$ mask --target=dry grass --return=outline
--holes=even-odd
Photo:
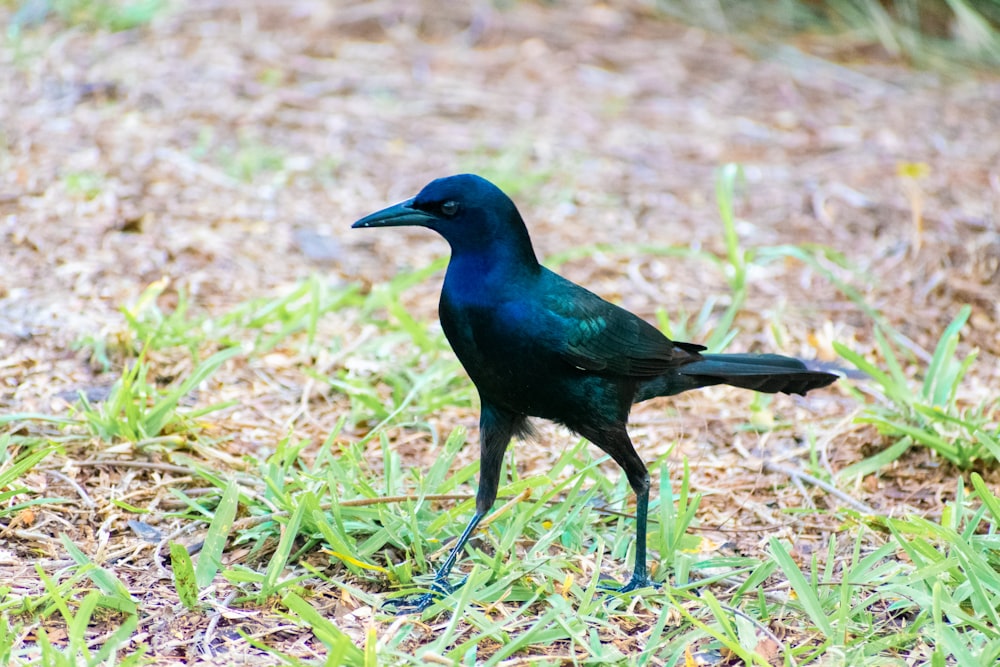
[[[253,297],[278,294],[318,271],[335,284],[375,284],[446,254],[444,242],[423,231],[365,232],[347,229],[355,218],[415,192],[433,176],[472,170],[493,178],[515,196],[543,257],[594,244],[688,245],[724,255],[713,189],[715,168],[726,162],[743,163],[748,179],[737,208],[743,245],[820,244],[840,251],[865,280],[836,269],[888,323],[928,351],[964,303],[974,308],[959,351],[980,350],[959,397],[968,406],[991,398],[1000,386],[1000,79],[988,73],[955,75],[911,70],[877,54],[846,66],[811,56],[754,59],[726,40],[661,19],[640,3],[473,4],[460,8],[430,3],[296,1],[173,3],[147,25],[116,33],[49,19],[0,44],[0,413],[64,414],[78,391],[101,393],[116,378],[73,345],[82,339],[108,339],[112,362],[123,363],[135,350],[114,348],[127,329],[120,311],[164,275],[171,281],[157,302],[167,312],[185,293],[196,313],[219,314]],[[242,471],[244,454],[263,459],[287,433],[320,444],[351,404],[303,372],[351,364],[350,340],[371,334],[356,309],[322,319],[315,356],[282,348],[261,357],[227,364],[193,398],[199,405],[231,399],[237,405],[210,422],[211,446],[131,446],[90,438],[72,440],[18,482],[32,493],[73,499],[9,517],[0,528],[0,580],[12,583],[7,598],[40,594],[36,563],[53,576],[71,564],[57,535],[65,532],[93,561],[114,569],[143,607],[136,642],[147,642],[160,663],[190,658],[227,664],[246,648],[234,628],[305,659],[322,645],[267,606],[181,613],[161,556],[128,529],[125,503],[152,511],[164,536],[189,528],[163,512],[178,508],[171,486],[196,497],[204,479],[184,473],[184,455],[221,471]],[[792,426],[763,435],[742,430],[752,400],[743,393],[718,388],[644,405],[635,412],[632,434],[649,461],[667,453],[675,470],[687,458],[692,489],[703,494],[699,533],[737,554],[759,554],[773,536],[787,539],[805,562],[842,527],[838,514],[788,513],[793,508],[832,508],[835,497],[762,466],[762,459],[797,466],[816,450],[802,439],[812,434],[832,471],[856,462],[890,444],[872,426],[853,423],[857,400],[837,387],[799,401],[779,398],[754,413]],[[752,270],[734,349],[767,349],[833,361],[832,340],[877,357],[871,319],[812,267],[792,260]],[[658,308],[694,314],[709,297],[726,304],[727,282],[693,260],[606,251],[563,263],[561,272],[652,321]],[[849,493],[884,516],[937,516],[954,496],[957,471],[924,451],[913,451],[889,468],[861,480]],[[361,644],[370,622],[388,636],[401,626],[330,584],[315,582],[312,602]],[[571,438],[545,426],[538,442],[517,445],[520,475],[543,474]],[[388,431],[405,465],[427,469],[439,453],[428,432],[401,424]],[[600,631],[626,655],[639,649],[659,610],[638,606],[636,626]],[[404,292],[405,306],[418,321],[434,320],[439,281],[430,278]],[[149,354],[162,386],[191,371],[191,355],[177,350]],[[438,434],[477,424],[473,405],[437,409],[426,418]],[[43,424],[19,421],[10,435],[60,439],[66,432]],[[573,660],[573,645],[526,648],[521,665],[542,654]],[[450,622],[446,614],[410,637],[410,651]],[[339,438],[356,441],[372,424],[351,421]],[[371,475],[381,474],[381,449],[373,440]],[[453,469],[476,459],[474,447],[464,448]],[[49,616],[50,639],[58,645],[60,621]],[[326,340],[346,341],[347,352],[323,349]],[[980,472],[995,489],[1000,475],[985,467]],[[306,557],[321,569],[327,562],[317,549]],[[9,23],[15,7],[4,3],[0,23]],[[854,538],[846,535],[837,553],[848,553]],[[480,660],[499,647],[480,644]]]

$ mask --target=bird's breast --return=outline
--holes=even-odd
[[[521,414],[552,419],[565,423],[574,406],[596,401],[601,406],[612,406],[618,417],[617,385],[568,365],[559,352],[562,342],[545,317],[545,312],[538,303],[527,299],[494,300],[487,304],[455,299],[443,291],[439,313],[444,331],[452,347],[484,400]]]

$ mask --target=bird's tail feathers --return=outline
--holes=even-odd
[[[702,354],[699,360],[682,366],[667,374],[645,381],[637,390],[635,403],[656,396],[674,395],[692,389],[719,384],[724,384],[766,393],[804,394],[808,391],[831,384],[838,376],[831,373],[811,370],[801,360],[774,354],[740,354]]]

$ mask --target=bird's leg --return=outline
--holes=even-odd
[[[476,512],[444,562],[436,573],[429,592],[420,595],[386,601],[384,605],[393,607],[397,615],[422,612],[438,598],[448,595],[465,583],[466,577],[454,585],[447,582],[450,572],[472,534],[484,516],[489,512],[496,500],[503,455],[514,433],[523,433],[526,428],[524,418],[495,408],[484,400],[480,420],[480,447],[481,453],[480,480],[476,501]]]
[[[647,527],[650,478],[647,469],[635,450],[623,423],[607,429],[580,429],[581,434],[609,454],[622,468],[637,498],[635,563],[632,576],[626,584],[620,587],[606,586],[601,587],[614,592],[624,593],[656,585],[648,577],[647,562]]]
[[[649,579],[646,558],[646,554],[649,483],[647,475],[645,488],[637,493],[636,522],[637,520],[635,562],[632,576],[626,584],[616,591],[622,593],[657,585]]]
[[[421,612],[432,604],[435,599],[448,595],[465,583],[465,577],[457,584],[452,585],[448,581],[450,572],[473,532],[480,522],[485,514],[477,511],[474,515],[444,562],[437,571],[428,593],[418,595],[405,598],[391,599],[384,602],[384,607],[392,607],[397,615],[402,615]]]
[[[610,585],[601,587],[615,593],[626,593],[649,587],[658,587],[658,585],[649,578],[647,564],[647,531],[649,491],[650,483],[648,474],[644,469],[637,479],[630,478],[637,497],[636,514],[636,537],[635,560],[633,573],[628,582],[620,587]]]

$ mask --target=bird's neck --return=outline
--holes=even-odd
[[[464,248],[453,248],[445,279],[445,290],[453,294],[480,295],[496,294],[506,289],[513,288],[533,279],[540,273],[541,269],[530,243],[526,246],[496,245],[478,249]]]

